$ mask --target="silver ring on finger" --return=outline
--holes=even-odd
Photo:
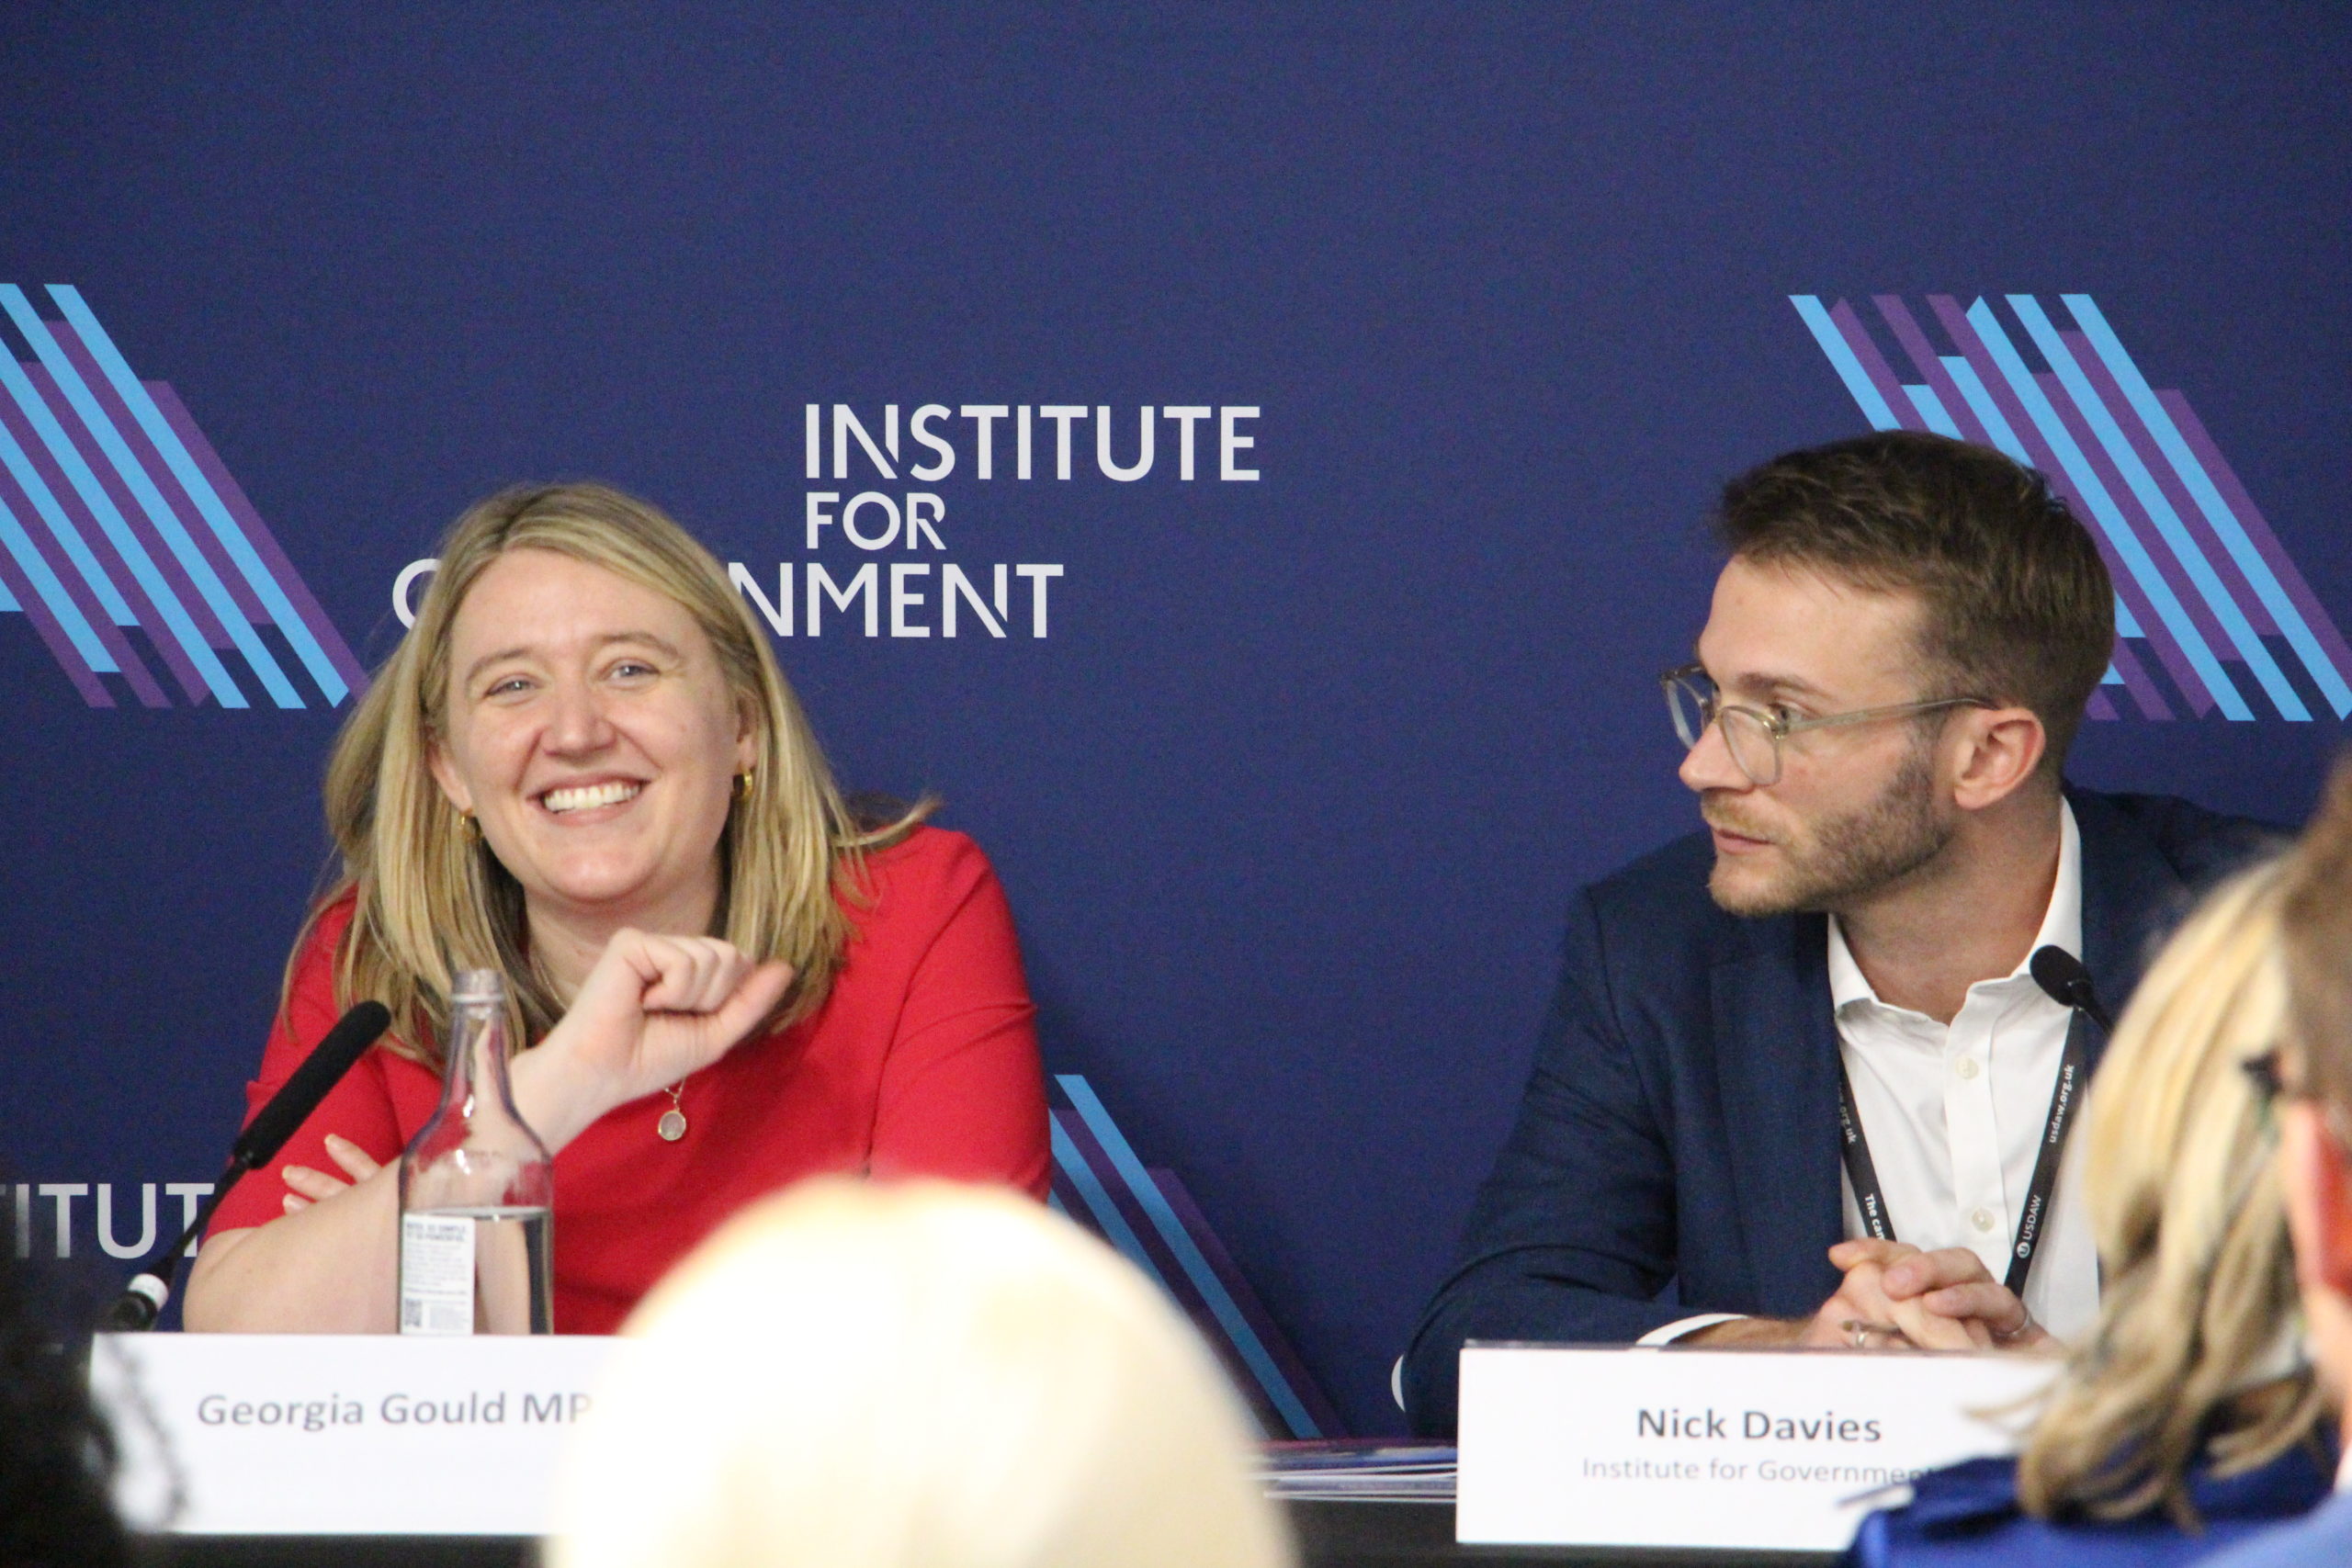
[[[1899,1326],[1868,1322],[1860,1319],[1847,1319],[1839,1325],[1849,1335],[1849,1348],[1856,1349],[1871,1349],[1871,1335],[1883,1335],[1888,1337],[1890,1343],[1900,1341],[1905,1337]]]

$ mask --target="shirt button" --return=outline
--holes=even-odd
[[[1973,1080],[1977,1077],[1981,1069],[1978,1060],[1972,1056],[1962,1056],[1957,1062],[1954,1069],[1958,1077],[1963,1080]]]
[[[1980,1232],[1989,1232],[1995,1224],[1995,1216],[1986,1209],[1979,1207],[1969,1215],[1972,1225]]]

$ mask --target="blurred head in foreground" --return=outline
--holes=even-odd
[[[2020,1498],[2036,1516],[2124,1518],[2161,1506],[2190,1526],[2187,1477],[2201,1462],[2226,1475],[2265,1464],[2312,1432],[2323,1403],[2297,1351],[2295,1273],[2281,1197],[2271,1110],[2244,1065],[2272,1048],[2285,1024],[2286,978],[2281,949],[2286,867],[2272,863],[2244,873],[2214,892],[2165,947],[2136,991],[2089,1091],[2086,1186],[2102,1269],[2102,1314],[2067,1365],[2019,1460]]]
[[[1049,1211],[1012,1193],[934,1183],[880,1185],[828,1178],[762,1202],[728,1224],[650,1295],[636,1314],[558,1483],[553,1568],[1285,1568],[1293,1560],[1282,1519],[1255,1483],[1247,1418],[1210,1355],[1160,1292],[1114,1253]]]

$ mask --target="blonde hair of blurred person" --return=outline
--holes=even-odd
[[[317,910],[356,890],[356,912],[334,957],[337,1002],[379,998],[393,1010],[394,1050],[435,1066],[452,976],[463,968],[497,967],[508,978],[510,1039],[526,1043],[541,1038],[565,1011],[554,988],[529,958],[523,893],[432,777],[431,749],[447,729],[452,626],[468,592],[488,567],[513,550],[540,550],[598,568],[676,602],[708,637],[726,683],[755,738],[756,761],[740,784],[720,843],[721,897],[713,931],[757,962],[780,958],[797,976],[765,1027],[781,1028],[818,1010],[840,964],[851,923],[834,897],[836,878],[854,878],[863,851],[899,838],[932,809],[928,801],[878,829],[862,827],[843,801],[803,711],[779,671],[765,636],[714,558],[659,508],[605,484],[575,482],[508,488],[470,507],[450,529],[413,624],[344,728],[326,770],[325,814],[343,867]],[[288,994],[306,942],[297,940],[287,975]]]
[[[2195,1528],[2188,1478],[2201,1461],[2222,1476],[2256,1469],[2312,1435],[2323,1414],[2323,1398],[2295,1350],[2297,1292],[2270,1114],[2243,1065],[2273,1047],[2286,1025],[2281,866],[2272,863],[2242,874],[2218,889],[2167,943],[2139,987],[2088,1093],[2086,1190],[2103,1273],[2103,1310],[2092,1333],[2074,1350],[2028,1440],[2018,1464],[2019,1500],[2036,1517],[2121,1519],[2162,1506],[2184,1528]]]
[[[808,1182],[733,1218],[642,1303],[565,1461],[558,1485],[550,1568],[1286,1568],[1294,1560],[1283,1519],[1252,1476],[1252,1439],[1243,1410],[1205,1347],[1159,1292],[1110,1250],[1048,1210],[1007,1191],[933,1182],[888,1185],[830,1178]]]
[[[2338,761],[2316,811],[2293,857],[2285,908],[2291,935],[2285,947],[2293,1027],[2287,1032],[2290,1090],[2281,1117],[2306,1120],[2300,1138],[2290,1130],[2286,1160],[2297,1167],[2306,1216],[2303,1303],[2313,1353],[2340,1405],[2352,1406],[2352,1251],[2342,1234],[2328,1235],[2316,1185],[2336,1188],[2338,1223],[2344,1169],[2352,1157],[2352,756]]]

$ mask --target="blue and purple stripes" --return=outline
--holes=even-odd
[[[1063,1101],[1049,1110],[1054,1166],[1051,1202],[1055,1208],[1098,1235],[1162,1287],[1200,1330],[1268,1438],[1302,1439],[1342,1435],[1344,1427],[1179,1180],[1167,1169],[1147,1169],[1082,1075],[1057,1075],[1052,1081]]]
[[[1962,307],[1954,296],[1927,296],[1925,316],[1941,331],[1942,350],[1901,296],[1872,296],[1877,329],[1844,299],[1825,308],[1818,296],[1791,296],[1792,302],[1873,428],[1930,431],[1994,446],[2041,472],[2093,530],[2116,580],[2118,637],[2113,666],[2089,710],[2095,718],[2119,718],[2130,707],[2150,720],[2218,713],[2231,720],[2352,716],[2352,653],[2181,392],[2152,388],[2089,295],[2060,295],[2069,325],[2061,325],[2032,294],[2007,295],[2007,321],[1986,298]],[[1882,329],[1916,378],[1904,380],[1874,333]]]
[[[364,671],[168,383],[140,381],[75,288],[53,284],[45,290],[60,317],[45,320],[22,287],[0,284],[0,308],[17,336],[0,333],[0,613],[24,613],[89,706],[117,707],[125,694],[150,709],[215,702],[224,709],[254,706],[255,693],[277,709],[336,705],[367,684]]]

